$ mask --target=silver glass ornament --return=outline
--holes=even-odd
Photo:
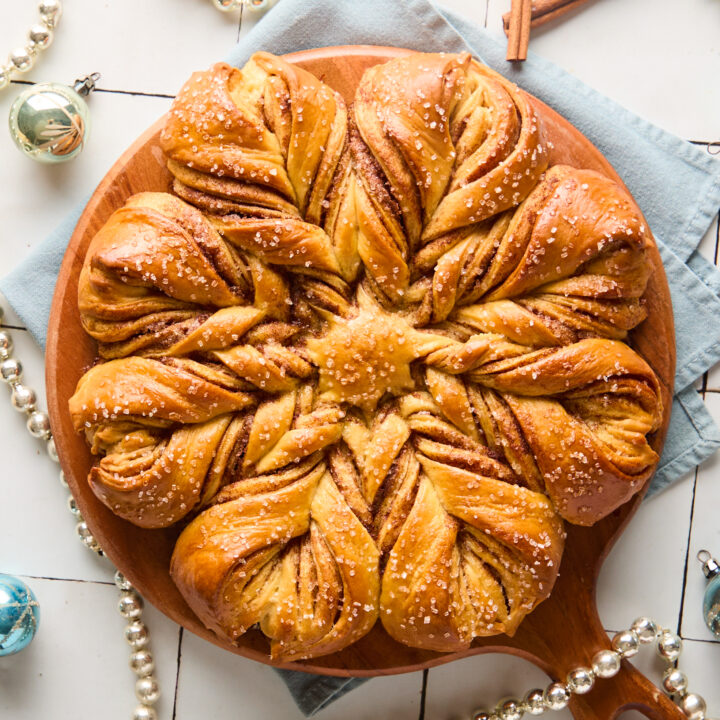
[[[28,34],[30,46],[36,50],[34,51],[47,49],[52,44],[53,38],[53,30],[44,24],[36,24],[31,27]]]
[[[544,696],[545,704],[549,709],[558,711],[564,709],[568,705],[570,698],[570,692],[563,683],[552,683],[545,691]]]
[[[28,416],[27,425],[28,430],[33,437],[48,439],[51,431],[49,418],[46,412],[35,410]]]
[[[96,73],[84,79],[76,81],[73,87],[55,83],[40,83],[30,86],[21,93],[11,107],[9,119],[10,132],[17,147],[30,158],[45,163],[58,163],[72,159],[82,152],[87,138],[89,126],[89,111],[85,98],[93,89],[100,76]]]
[[[27,411],[31,412],[34,410],[36,402],[36,394],[32,389],[22,384],[18,383],[14,385],[11,400],[12,406],[19,411]]]
[[[688,719],[689,720],[705,720],[705,715],[707,707],[704,699],[699,695],[695,693],[688,693],[681,698],[678,704],[680,708]]]
[[[484,710],[475,710],[472,715],[472,720],[488,720],[492,717],[490,713]]]
[[[0,330],[0,360],[7,360],[11,355],[13,348],[13,342],[11,337],[6,331]]]
[[[631,630],[636,633],[640,643],[645,644],[655,641],[658,635],[659,631],[657,624],[647,617],[639,617],[632,623]]]
[[[22,375],[22,364],[12,357],[0,362],[0,379],[12,385],[19,381]]]
[[[20,47],[12,51],[9,56],[10,65],[15,71],[23,73],[29,71],[32,67],[34,63],[34,53],[32,48],[26,47]]]
[[[513,698],[508,698],[508,699],[501,701],[496,708],[495,713],[502,720],[520,720],[524,714],[524,709],[519,701]]]
[[[51,437],[47,440],[46,447],[49,458],[55,462],[59,462],[59,458],[54,438]]]
[[[118,605],[118,609],[121,615],[127,619],[133,619],[138,618],[141,616],[143,608],[143,602],[139,595],[133,591],[131,591],[122,593]]]
[[[120,571],[116,571],[114,577],[114,581],[117,588],[122,591],[131,591],[133,588],[131,584],[124,576]]]
[[[155,668],[154,660],[152,654],[146,650],[141,650],[132,653],[130,659],[130,669],[139,677],[145,677],[152,674]]]
[[[59,0],[42,0],[39,5],[38,8],[44,24],[53,29],[62,15],[62,7]]]
[[[138,620],[133,620],[125,629],[125,636],[128,643],[133,650],[140,650],[146,647],[149,642],[149,634],[146,627],[142,621]]]
[[[631,630],[626,630],[615,634],[612,640],[612,647],[617,653],[623,657],[628,658],[632,657],[638,653],[640,641],[636,633]]]
[[[661,634],[658,640],[657,650],[660,655],[670,662],[677,660],[681,653],[683,647],[682,638],[669,630],[665,630]]]
[[[9,85],[14,67],[7,65],[0,65],[0,90],[6,87]]]
[[[76,532],[77,534],[83,542],[88,541],[92,534],[86,522],[84,520],[76,524]]]

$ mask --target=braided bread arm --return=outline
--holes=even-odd
[[[477,335],[464,344],[444,338],[435,339],[436,349],[427,355],[426,383],[440,413],[468,436],[479,438],[499,449],[528,486],[547,493],[562,516],[573,523],[592,524],[628,500],[647,479],[658,459],[647,438],[657,429],[662,417],[662,397],[655,373],[639,355],[619,341],[593,338],[558,347],[521,351],[521,345],[503,345],[485,335]]]
[[[377,547],[346,501],[322,463],[309,462],[280,473],[284,486],[273,477],[259,478],[255,484],[272,483],[276,489],[267,493],[244,492],[244,480],[227,488],[218,498],[218,503],[200,515],[181,534],[173,554],[171,572],[185,598],[207,626],[233,641],[256,622],[271,640],[271,656],[286,661],[338,651],[368,632],[376,621],[379,588]]]
[[[391,635],[405,644],[443,651],[466,649],[475,637],[505,632],[512,635],[523,617],[549,594],[559,568],[564,536],[562,524],[543,495],[493,478],[433,461],[421,455],[419,459],[423,469],[416,501],[390,554],[383,578],[381,601],[381,619]]]
[[[589,339],[549,352],[531,353],[520,360],[488,367],[477,377],[481,384],[498,390],[515,418],[544,479],[545,489],[562,515],[573,523],[591,525],[628,500],[648,478],[659,458],[646,439],[659,425],[662,415],[662,401],[657,378],[646,362],[624,344],[614,341]]]
[[[452,132],[459,137],[456,142],[456,165],[451,184],[424,231],[425,240],[430,240],[449,232],[486,219],[518,204],[529,194],[548,165],[547,151],[542,130],[542,122],[535,112],[527,95],[499,75],[472,59],[468,67],[464,102],[456,110]]]
[[[88,481],[97,496],[117,514],[143,527],[164,527],[172,524],[190,512],[199,501],[206,485],[215,486],[224,469],[220,449],[227,437],[234,437],[237,427],[229,413],[245,410],[255,402],[252,394],[233,389],[233,378],[220,371],[211,371],[191,361],[173,361],[169,364],[150,359],[132,357],[98,365],[83,376],[70,402],[70,411],[76,430],[85,432],[94,452],[106,455],[92,470]]]
[[[350,416],[344,426],[343,441],[330,456],[330,470],[357,517],[368,525],[380,553],[381,571],[380,617],[392,636],[409,645],[447,651],[469,646],[474,637],[501,632],[512,633],[523,617],[551,591],[565,539],[561,521],[544,495],[515,485],[521,481],[504,462],[488,454],[488,448],[470,439],[439,418],[440,411],[426,394],[415,394],[382,406],[369,426],[360,416]]]
[[[314,76],[267,53],[256,53],[241,71],[221,62],[205,72],[195,73],[178,94],[161,139],[163,149],[170,160],[169,169],[178,177],[175,188],[188,197],[200,198],[206,209],[210,209],[204,196],[210,192],[228,201],[228,209],[244,212],[248,205],[294,214],[293,205],[310,222],[318,222],[322,204],[344,145],[346,123],[343,99]],[[188,187],[197,192],[189,195],[183,189]]]
[[[108,446],[105,457],[90,471],[89,484],[99,499],[115,513],[141,527],[156,528],[172,525],[191,511],[201,500],[201,496],[212,475],[218,472],[214,458],[224,439],[233,418],[229,415],[224,415],[205,423],[183,426],[165,438],[156,433],[130,428],[119,441]]]
[[[98,340],[100,354],[105,358],[121,357],[132,354],[181,355],[203,348],[223,347],[235,340],[265,317],[284,320],[287,316],[289,295],[285,280],[256,257],[239,254],[223,240],[204,216],[191,206],[165,193],[143,193],[129,198],[124,207],[116,211],[93,239],[81,271],[78,298],[81,320],[86,331]]]
[[[433,322],[451,317],[485,332],[502,332],[524,344],[558,344],[588,333],[621,339],[646,316],[641,301],[648,279],[647,250],[650,242],[642,217],[633,202],[616,184],[596,172],[560,166],[550,168],[523,203],[514,211],[508,212],[490,224],[486,224],[425,247],[416,259],[417,271],[432,271]]]
[[[348,203],[346,222],[357,222],[359,256],[385,296],[396,302],[404,296],[410,277],[410,257],[420,245],[492,216],[518,204],[528,194],[547,165],[540,124],[526,97],[497,75],[481,67],[466,55],[412,54],[372,68],[365,72],[357,92],[353,116],[357,130],[350,140],[355,179],[349,185],[355,203]]]
[[[82,377],[70,402],[70,413],[76,430],[92,431],[108,423],[134,421],[163,426],[172,423],[195,423],[204,422],[225,413],[241,410],[253,404],[255,399],[250,393],[237,391],[233,386],[236,382],[233,377],[221,371],[211,369],[189,360],[172,360],[162,361],[146,358],[130,357],[97,365]]]

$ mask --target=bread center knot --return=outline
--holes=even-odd
[[[340,403],[347,403],[368,411],[374,410],[378,402],[386,393],[400,396],[415,386],[410,370],[410,363],[420,355],[416,347],[416,332],[402,317],[385,312],[380,306],[361,307],[354,316],[347,318],[332,318],[326,335],[309,340],[307,344],[311,360],[319,369],[318,389],[322,399]]]

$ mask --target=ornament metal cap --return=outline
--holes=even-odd
[[[720,574],[720,564],[714,559],[709,551],[702,549],[697,554],[697,558],[702,564],[702,569],[706,578],[710,579]]]
[[[90,93],[96,89],[96,84],[101,77],[100,73],[96,72],[84,78],[76,80],[73,86],[73,90],[83,97],[87,97]]]

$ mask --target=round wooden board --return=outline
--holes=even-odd
[[[115,517],[92,493],[86,479],[93,460],[84,438],[74,432],[67,407],[80,376],[96,361],[96,344],[81,328],[77,302],[78,278],[89,242],[109,217],[134,192],[170,190],[170,177],[157,139],[164,120],[160,119],[126,151],[99,185],[79,221],[62,264],[52,306],[47,345],[47,389],[49,409],[61,464],[83,515],[108,556],[150,602],[185,628],[228,650],[270,664],[266,640],[258,630],[246,633],[234,647],[203,627],[181,597],[167,570],[177,531],[144,530]],[[598,618],[595,601],[595,585],[602,561],[640,503],[644,492],[592,528],[570,526],[559,579],[550,598],[529,615],[513,638],[502,635],[479,640],[468,652],[446,654],[409,648],[392,640],[378,624],[368,636],[338,654],[280,666],[338,676],[372,676],[413,671],[481,652],[508,652],[528,658],[556,679],[564,678],[569,668],[588,663],[595,651],[607,646],[607,637]],[[662,382],[665,412],[661,429],[652,438],[652,446],[660,453],[669,421],[675,360],[673,319],[667,282],[657,249],[653,246],[650,256],[653,270],[646,295],[649,317],[633,334],[633,344],[653,367]],[[576,718],[612,718],[624,707],[638,707],[656,720],[683,717],[671,702],[625,662],[621,673],[587,695],[573,699],[571,707]],[[361,76],[368,67],[410,51],[404,49],[369,46],[345,46],[298,52],[285,57],[315,74],[350,101]],[[540,101],[532,99],[552,140],[551,164],[563,163],[599,171],[621,184],[621,180],[599,151],[576,129]]]

